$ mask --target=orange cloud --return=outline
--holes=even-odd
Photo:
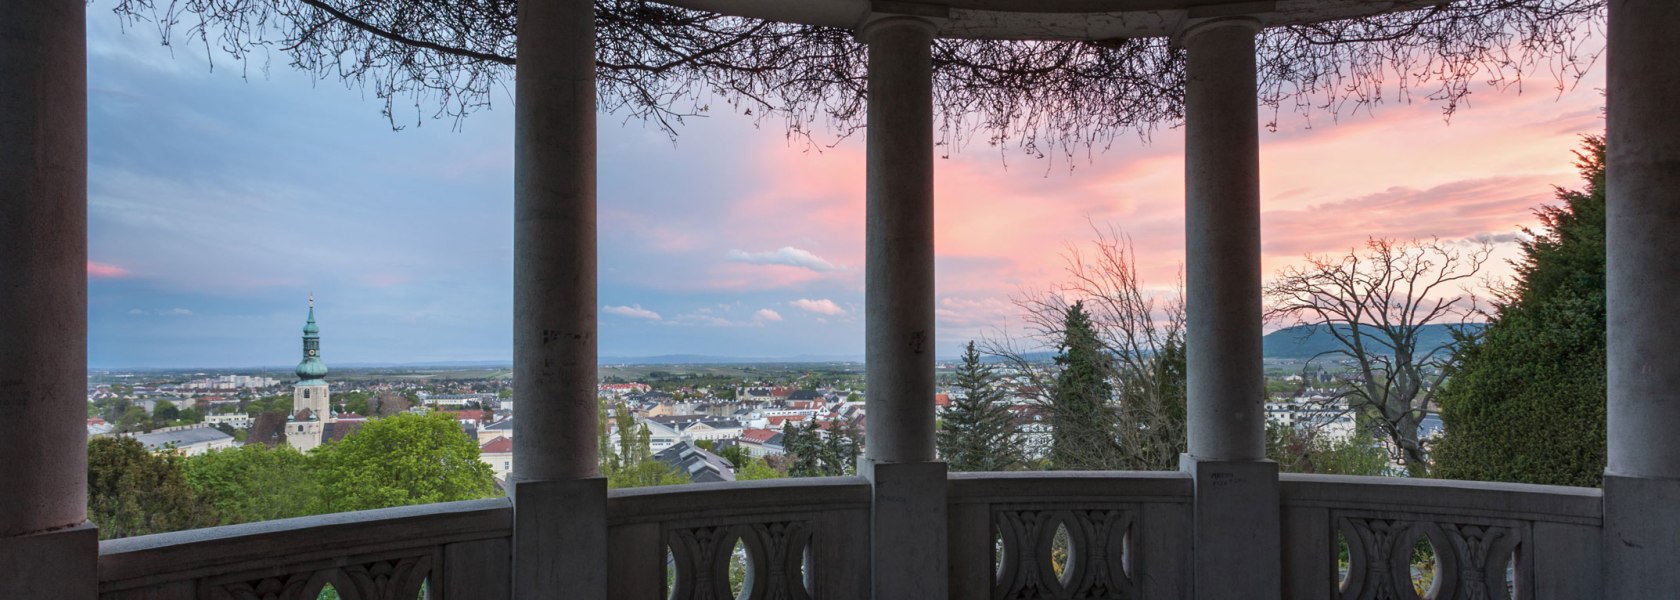
[[[89,278],[117,278],[129,276],[129,271],[121,267],[112,264],[95,262],[90,260],[86,264],[87,274]]]

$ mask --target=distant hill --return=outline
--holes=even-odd
[[[1323,325],[1290,327],[1265,335],[1263,339],[1263,354],[1265,358],[1292,359],[1309,359],[1321,353],[1340,349],[1340,345]],[[1457,325],[1432,324],[1423,326],[1419,332],[1418,349],[1431,349],[1452,341],[1451,328]],[[1483,324],[1471,323],[1464,326],[1471,329],[1480,328]],[[1382,351],[1387,349],[1382,346],[1375,346]]]

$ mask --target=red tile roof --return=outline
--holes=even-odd
[[[744,430],[740,436],[740,441],[759,444],[763,444],[779,433],[770,429],[764,429],[750,428]]]
[[[497,437],[483,444],[480,449],[481,454],[504,453],[511,453],[514,449],[510,438],[503,436],[497,436]]]

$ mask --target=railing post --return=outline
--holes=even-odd
[[[94,598],[97,592],[97,531],[86,520],[86,189],[87,155],[85,6],[80,0],[24,0],[9,4],[0,23],[0,304],[7,316],[0,320],[0,363],[8,366],[0,378],[0,411],[11,423],[0,441],[0,594],[0,598]]]
[[[514,465],[510,490],[514,500],[513,597],[605,599],[607,565],[606,484],[599,476],[596,437],[596,375],[597,371],[595,41],[593,3],[589,0],[531,0],[519,3],[518,62],[516,70],[515,132]]]
[[[873,484],[871,547],[872,595],[879,599],[944,598],[947,594],[947,541],[945,464],[935,461],[934,424],[934,323],[933,154],[931,45],[936,29],[933,22],[919,17],[886,15],[873,17],[858,29],[858,39],[869,45],[867,158],[866,363],[868,428],[865,455],[860,467]]]
[[[1255,44],[1258,22],[1244,17],[1197,22],[1180,33],[1188,58],[1185,99],[1186,169],[1188,451],[1181,464],[1195,481],[1193,552],[1194,597],[1202,600],[1278,598],[1281,590],[1279,487],[1276,464],[1266,460],[1264,450],[1258,132]]]
[[[1672,320],[1680,310],[1680,203],[1680,93],[1680,74],[1673,66],[1673,42],[1680,37],[1680,6],[1672,2],[1613,0],[1609,3],[1607,141],[1608,461],[1604,486],[1604,544],[1606,597],[1623,599],[1672,598],[1680,585],[1680,438],[1680,329]]]

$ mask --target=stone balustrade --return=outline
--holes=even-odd
[[[1281,485],[1284,549],[1284,597],[1299,600],[1418,598],[1412,578],[1419,541],[1426,541],[1433,552],[1433,583],[1421,597],[1437,600],[1587,598],[1600,597],[1602,498],[1598,489],[1481,482],[1338,476],[1283,475]],[[1345,543],[1346,567],[1341,563]]]
[[[1284,474],[1281,481],[1283,597],[1304,600],[1412,598],[1413,548],[1421,538],[1434,549],[1434,585],[1423,598],[1586,598],[1600,595],[1602,500],[1596,489],[1453,481]],[[512,506],[503,498],[317,516],[104,541],[99,550],[100,597],[110,600],[239,599],[313,600],[329,583],[345,600],[509,598]],[[949,587],[952,598],[1188,598],[1191,591],[1192,478],[1182,472],[1018,472],[953,474],[948,478]],[[631,600],[867,598],[869,588],[870,483],[861,477],[835,477],[611,490],[607,504],[609,598]]]
[[[104,600],[313,600],[330,584],[343,600],[412,600],[424,591],[432,599],[506,598],[508,594],[512,504],[504,498],[331,514],[101,541],[98,568],[100,597]]]

